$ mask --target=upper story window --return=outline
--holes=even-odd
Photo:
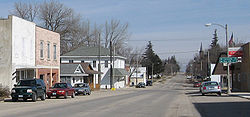
[[[54,50],[53,54],[54,52],[53,59],[56,60],[57,59],[56,55],[57,57],[56,53],[57,55],[56,50],[56,45],[55,44],[53,46]]]
[[[47,47],[47,58],[50,59],[50,42],[48,42]]]
[[[42,40],[40,43],[40,58],[43,59],[44,57],[43,50],[44,52],[43,45],[44,44]]]
[[[96,61],[94,59],[93,64],[93,68],[96,68]]]
[[[81,60],[81,63],[84,63],[84,60]]]
[[[105,68],[108,68],[108,60],[105,60]]]
[[[73,63],[73,60],[69,60],[69,63]]]

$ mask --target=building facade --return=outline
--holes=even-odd
[[[36,26],[36,44],[35,48],[36,52],[36,78],[39,78],[44,80],[44,81],[47,85],[47,87],[49,87],[53,86],[54,83],[59,82],[60,82],[60,36],[59,34],[52,31],[47,30]]]
[[[146,85],[146,67],[138,67],[136,70],[136,67],[131,67],[131,70],[132,74],[130,78],[130,85],[136,85],[140,82],[144,82]]]
[[[98,74],[95,74],[94,77],[94,87],[100,86],[100,88],[110,88],[110,72],[108,72],[112,63],[113,67],[113,68],[120,69],[118,70],[123,72],[114,72],[113,82],[113,86],[115,86],[115,88],[121,88],[125,87],[125,82],[127,78],[127,74],[124,74],[126,70],[125,69],[125,60],[126,58],[121,56],[115,55],[113,58],[113,63],[110,62],[109,49],[105,48],[101,48],[100,55],[100,61],[101,71],[99,72],[102,72],[100,80],[100,82],[98,78]],[[80,47],[76,49],[61,56],[61,63],[82,63],[86,62],[90,64],[93,68],[93,70],[98,71],[99,58],[98,55],[98,47]]]
[[[39,78],[37,74],[40,68],[44,68],[43,64],[47,64],[47,66],[52,66],[51,63],[47,63],[47,62],[42,64],[37,61],[38,57],[37,55],[39,55],[36,50],[38,45],[36,44],[37,40],[37,37],[42,38],[46,36],[46,35],[50,35],[50,33],[44,33],[40,35],[41,31],[39,32],[40,29],[37,27],[35,23],[19,18],[15,16],[8,16],[8,18],[6,19],[0,19],[0,42],[1,40],[0,47],[0,85],[4,87],[12,88],[14,84],[16,84],[20,79],[35,78],[35,77]],[[60,41],[58,38],[58,48],[60,52]],[[57,56],[58,60],[57,61],[59,62],[60,55],[58,54]],[[58,64],[58,68],[59,70],[59,66]]]

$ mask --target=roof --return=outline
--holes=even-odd
[[[130,74],[124,69],[120,68],[119,68],[113,68],[113,76],[125,76]],[[109,69],[106,74],[109,74],[110,76],[110,69]]]
[[[61,64],[60,67],[60,73],[63,74],[74,74],[74,73],[76,69],[79,65],[80,64]]]
[[[69,52],[62,55],[63,56],[99,56],[99,52],[97,51],[99,51],[99,47],[94,47],[82,46],[80,47],[75,49]],[[101,47],[100,56],[110,56],[110,49],[108,48]],[[116,55],[120,56],[121,55],[115,54]]]
[[[61,63],[60,66],[60,74],[102,74],[102,72],[100,72],[93,70],[89,63]]]
[[[90,74],[104,74],[101,72],[93,70],[92,66],[88,63],[79,63],[81,64],[83,69],[85,72],[85,73]]]

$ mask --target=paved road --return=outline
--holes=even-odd
[[[89,96],[78,96],[74,99],[47,99],[46,101],[28,102],[0,102],[0,117],[53,117],[51,116],[60,117],[83,117],[87,116],[96,117],[190,117],[209,116],[213,116],[218,112],[220,116],[227,111],[224,109],[220,109],[226,106],[235,106],[231,108],[237,110],[242,115],[246,114],[248,108],[249,100],[243,99],[236,97],[229,97],[225,96],[219,97],[215,95],[203,96],[197,93],[198,89],[192,88],[190,84],[186,84],[185,78],[181,75],[177,75],[177,76],[155,84],[153,87],[148,87],[144,89],[137,89],[133,88],[123,89],[115,91],[98,91],[94,92]],[[235,114],[226,114],[230,116]],[[240,103],[234,103],[235,101]]]

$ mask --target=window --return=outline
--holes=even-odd
[[[56,56],[56,45],[53,45],[54,50],[53,54],[54,52],[54,56],[53,57],[55,61],[57,57],[56,58],[57,54]]]
[[[96,68],[96,61],[94,59],[93,63],[93,67]]]
[[[84,63],[84,60],[81,60],[81,63]]]
[[[44,74],[41,74],[40,76],[40,80],[41,78],[43,81],[44,77]]]
[[[47,48],[47,56],[49,60],[50,58],[50,43],[48,41]]]
[[[75,78],[73,78],[73,83],[75,83]]]
[[[69,63],[73,63],[73,60],[69,60]]]
[[[43,59],[44,58],[43,51],[43,41],[41,41],[40,44],[40,58]]]
[[[105,60],[105,68],[108,68],[108,60]]]

